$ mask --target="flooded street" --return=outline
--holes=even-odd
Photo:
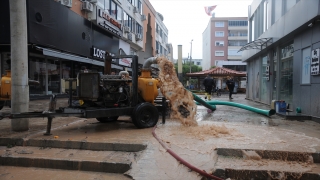
[[[203,106],[198,106],[197,120],[199,125],[198,127],[188,127],[182,126],[178,120],[167,120],[166,125],[159,125],[155,132],[167,146],[185,160],[198,168],[207,172],[211,172],[220,166],[226,166],[230,168],[238,168],[249,167],[256,170],[263,169],[271,170],[304,172],[313,171],[320,172],[318,166],[312,163],[300,162],[292,162],[287,163],[284,156],[282,161],[251,158],[241,161],[237,158],[228,158],[218,157],[217,153],[217,149],[221,148],[236,149],[247,149],[290,152],[308,152],[310,153],[319,152],[320,143],[319,124],[314,122],[309,122],[287,121],[277,116],[268,117],[244,110],[225,106],[217,106],[217,110],[213,114],[208,114]],[[156,162],[147,168],[155,167],[156,172],[150,171],[146,172],[141,169],[131,169],[130,174],[137,179],[143,179],[148,174],[156,179],[176,179],[173,177],[178,177],[182,179],[202,179],[195,173],[187,172],[188,169],[176,161],[171,159],[159,144],[152,144],[155,148],[152,153],[154,158],[148,160]],[[244,95],[236,95],[236,101],[249,104],[253,103],[244,99]],[[147,161],[149,154],[135,164],[142,167]],[[300,153],[296,158],[297,161],[300,159]],[[259,108],[267,108],[267,106],[263,106]]]
[[[160,117],[155,133],[163,143],[180,157],[194,166],[208,173],[224,168],[266,170],[270,171],[311,172],[320,172],[318,164],[301,160],[301,153],[308,153],[304,157],[308,158],[310,153],[320,152],[320,124],[309,120],[303,121],[292,121],[286,120],[276,115],[269,117],[239,108],[229,106],[217,105],[217,109],[212,113],[208,113],[205,107],[198,105],[196,116],[198,126],[192,127],[182,126],[180,120],[167,118],[165,124],[161,123]],[[126,176],[121,176],[120,179],[203,179],[200,175],[192,171],[171,156],[152,135],[152,128],[146,129],[137,129],[130,121],[129,117],[123,116],[115,123],[100,123],[94,119],[68,118],[55,118],[53,121],[52,136],[43,136],[46,126],[46,119],[38,118],[30,120],[30,132],[10,132],[10,119],[4,119],[0,121],[0,139],[9,138],[23,138],[25,142],[29,140],[40,141],[52,141],[66,145],[72,142],[79,142],[88,143],[110,143],[114,149],[116,143],[132,145],[144,145],[143,150],[125,154],[121,158],[112,151],[114,160],[121,160],[125,157],[131,162],[129,170],[125,172]],[[27,179],[33,179],[32,175],[39,175],[46,171],[52,175],[51,179],[58,178],[50,169],[43,169],[29,166],[30,171],[26,171],[24,167],[0,166],[0,179],[15,179],[23,175]],[[26,151],[34,153],[26,156],[38,156],[37,152],[43,155],[45,151],[26,146],[15,146],[22,148],[18,151],[7,147],[6,143],[1,145],[2,158],[7,151],[12,152],[12,156],[17,156],[14,152]],[[262,157],[261,153],[268,152],[298,152],[296,160],[288,159],[289,155],[281,155],[282,160]],[[87,156],[86,159],[96,160],[110,157],[110,153],[104,154],[77,150],[69,153]],[[268,106],[246,100],[244,94],[235,94],[233,101],[263,109],[268,109]],[[219,155],[219,151],[226,150],[248,150],[236,157]],[[104,179],[108,177],[108,173],[86,171],[86,177],[94,177],[98,179]],[[52,150],[49,154],[51,158],[64,156],[60,151],[56,153]],[[212,97],[216,100],[229,101],[226,94],[219,97]],[[73,171],[67,170],[52,170],[64,174],[69,175]],[[118,174],[110,173],[110,179]],[[255,152],[250,154],[250,150],[256,150]],[[32,100],[32,104],[37,103]],[[57,100],[61,102],[66,100]]]

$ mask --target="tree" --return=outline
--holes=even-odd
[[[186,76],[186,73],[190,73],[190,65],[188,64],[182,64],[182,72],[183,82],[181,83],[186,84],[189,79],[190,78]],[[191,68],[191,73],[198,72],[202,71],[202,67],[200,67],[196,65],[193,65],[192,63]],[[197,84],[198,80],[196,79],[191,79],[191,84]],[[175,66],[176,72],[178,75],[178,64],[176,62]]]

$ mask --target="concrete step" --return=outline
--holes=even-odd
[[[314,163],[320,163],[320,152],[297,152],[283,151],[267,150],[247,149],[242,149],[222,148],[217,148],[217,154],[223,156],[230,156],[242,158],[242,157],[246,156],[246,152],[250,153],[254,153],[262,159],[280,160],[287,161],[291,161],[308,162],[312,161]]]
[[[39,147],[54,148],[75,149],[89,150],[100,151],[116,151],[137,152],[146,149],[147,145],[143,144],[135,143],[127,143],[105,142],[100,142],[78,141],[70,141],[51,139],[25,139],[27,140],[20,138],[0,138],[0,146],[30,146]]]
[[[275,160],[259,160],[261,161],[253,160],[244,160],[226,157],[224,158],[219,157],[213,175],[224,179],[231,178],[229,179],[245,180],[250,179],[255,180],[278,179],[288,179],[311,180],[320,180],[320,164],[310,164],[294,162],[289,162],[291,163]]]
[[[98,180],[102,179],[107,180],[129,180],[133,179],[122,174],[112,173],[99,172],[83,171],[64,170],[58,169],[35,168],[33,167],[24,167],[4,166],[0,166],[0,179],[3,180],[21,179],[30,180],[41,180],[45,179],[56,180],[62,180],[60,179],[66,180],[73,179],[82,180],[80,179],[87,180],[92,179]]]
[[[279,151],[263,150],[235,149],[219,148],[217,151],[218,156],[217,161],[215,168],[214,175],[222,178],[241,179],[252,179],[256,180],[273,179],[289,179],[312,180],[316,180],[320,179],[320,164],[314,162],[312,157],[316,157],[316,161],[318,161],[316,156],[314,156],[318,153],[293,152]]]
[[[93,151],[89,150],[69,149],[52,148],[34,147],[16,146],[11,148],[4,146],[0,146],[0,166],[9,166],[32,167],[46,168],[55,169],[74,170],[87,171],[104,172],[111,173],[123,173],[127,171],[131,168],[131,164],[134,159],[138,153],[132,152],[110,151]]]

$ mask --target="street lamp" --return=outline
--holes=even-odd
[[[190,74],[191,72],[191,68],[192,54],[192,44],[193,38],[190,43],[191,43],[190,57],[190,65],[189,63],[190,69]],[[189,82],[191,86],[191,76],[189,76]]]

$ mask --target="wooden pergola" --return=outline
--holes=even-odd
[[[186,73],[186,76],[189,77],[198,79],[198,88],[200,89],[202,80],[209,74],[213,78],[222,80],[221,83],[222,83],[224,78],[225,80],[227,76],[229,76],[234,77],[235,81],[239,81],[241,77],[247,77],[246,72],[242,72],[233,70],[231,69],[220,67],[216,67],[212,69],[199,72],[191,73]],[[221,85],[222,88],[222,84]]]

